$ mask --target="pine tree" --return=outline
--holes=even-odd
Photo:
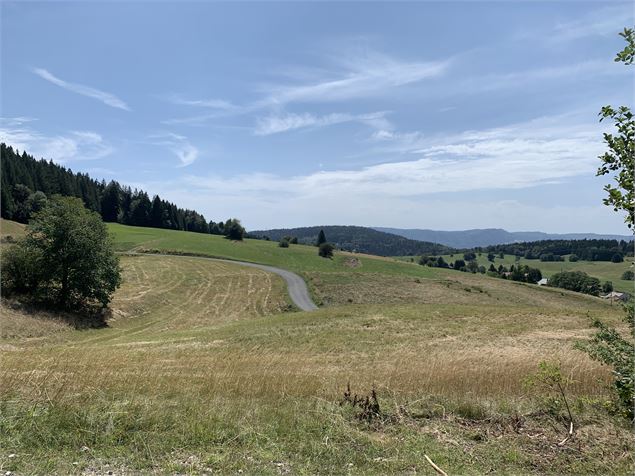
[[[318,246],[318,247],[327,241],[326,238],[324,231],[321,229],[318,235],[316,246]]]

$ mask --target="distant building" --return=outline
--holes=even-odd
[[[609,299],[615,301],[627,301],[628,299],[628,294],[626,293],[618,292],[614,291],[612,292],[611,292],[606,295],[602,296],[602,298],[607,299]]]
[[[546,278],[542,278],[536,283],[540,286],[543,286],[548,284],[548,279]]]

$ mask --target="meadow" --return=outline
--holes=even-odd
[[[611,281],[616,291],[627,292],[633,294],[635,290],[635,286],[634,282],[621,279],[623,273],[628,270],[633,270],[633,257],[628,257],[621,263],[615,263],[603,261],[589,261],[581,260],[574,262],[568,261],[569,256],[565,255],[565,261],[555,262],[544,262],[537,259],[529,260],[521,257],[518,263],[540,269],[544,277],[548,278],[554,274],[563,271],[581,271],[586,273],[591,276],[598,278],[602,282]],[[477,255],[477,262],[487,268],[492,264],[497,268],[501,264],[506,267],[517,263],[515,255],[505,255],[501,259],[497,254],[493,262],[487,260],[487,253],[481,253],[481,256]],[[462,259],[462,254],[443,255],[443,257],[447,262],[451,262],[457,259]],[[404,258],[407,262],[411,258]]]
[[[333,261],[318,257],[314,246],[277,247],[277,243],[249,240],[238,244],[214,236],[112,225],[117,247],[123,251],[150,249],[249,260],[283,267],[303,274],[323,308],[313,312],[293,312],[281,277],[256,269],[182,256],[122,255],[124,283],[115,295],[107,328],[76,330],[62,319],[3,300],[1,318],[0,469],[21,474],[129,474],[140,472],[183,474],[241,473],[246,474],[435,474],[424,454],[450,474],[498,473],[503,474],[632,474],[633,439],[629,426],[609,414],[611,372],[573,347],[591,334],[590,320],[597,317],[620,327],[621,311],[596,298],[497,279],[366,256],[338,253]],[[576,432],[571,442],[560,446],[568,427],[561,399],[525,382],[543,360],[558,363],[567,379],[566,394],[574,413]],[[362,397],[377,391],[379,411],[367,418],[344,400],[347,387]]]

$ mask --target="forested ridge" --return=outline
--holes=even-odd
[[[309,244],[316,244],[321,230],[325,233],[327,241],[339,248],[346,251],[353,251],[383,256],[399,256],[429,254],[439,254],[450,253],[452,249],[440,244],[411,240],[397,235],[381,232],[368,227],[352,226],[314,226],[285,229],[251,231],[250,236],[269,239],[278,241],[286,236],[296,237],[300,243]]]
[[[539,259],[543,261],[560,261],[564,255],[574,255],[574,259],[593,261],[610,261],[621,262],[624,256],[633,256],[633,241],[596,239],[584,239],[582,240],[548,240],[497,245],[481,248],[487,252],[511,254],[523,257],[527,259]]]
[[[207,222],[203,215],[193,210],[183,209],[172,203],[162,199],[157,195],[151,199],[147,192],[122,185],[115,181],[106,182],[93,179],[87,174],[73,171],[45,159],[38,160],[25,152],[21,153],[2,142],[0,146],[1,158],[1,217],[26,223],[32,214],[42,208],[48,197],[56,194],[81,198],[87,208],[100,213],[104,221],[137,226],[143,226],[217,234],[225,234],[225,230],[236,225],[237,221],[233,219],[222,222]]]

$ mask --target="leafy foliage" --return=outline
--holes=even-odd
[[[599,320],[593,321],[593,326],[599,330],[589,342],[578,343],[578,347],[588,353],[592,358],[612,367],[614,378],[614,384],[621,413],[626,417],[632,420],[634,419],[635,397],[635,351],[635,315],[633,303],[626,303],[625,308],[625,320],[629,327],[630,336],[626,337],[618,331]]]
[[[554,274],[549,280],[549,286],[551,286],[596,296],[600,294],[601,289],[600,280],[581,271],[565,271]]]
[[[630,229],[635,223],[635,193],[634,189],[635,157],[635,121],[630,107],[626,106],[615,107],[611,106],[604,106],[600,113],[600,121],[607,119],[612,120],[618,134],[604,133],[604,140],[609,150],[599,157],[602,163],[597,172],[598,177],[613,173],[617,186],[607,184],[604,188],[608,195],[604,200],[605,204],[613,207],[615,211],[626,211],[625,222]],[[635,48],[635,30],[626,28],[620,35],[627,41],[627,46],[617,54],[615,61],[622,62],[628,66],[632,65]]]
[[[566,408],[568,418],[571,423],[573,418],[569,404],[566,395],[566,389],[572,383],[571,379],[564,376],[562,372],[560,363],[554,363],[541,361],[537,372],[527,377],[524,384],[529,388],[535,389],[542,396],[543,404],[550,413],[559,413],[563,407]]]
[[[234,218],[227,221],[223,228],[225,237],[228,239],[238,241],[242,241],[245,234],[245,229],[241,224],[239,220]]]
[[[625,223],[631,228],[635,222],[633,180],[635,161],[635,124],[630,108],[624,106],[614,109],[610,106],[605,106],[600,113],[601,119],[609,118],[614,119],[619,135],[604,134],[605,141],[610,150],[601,156],[602,164],[596,175],[603,175],[616,171],[615,179],[617,188],[610,185],[604,186],[609,196],[603,201],[607,205],[613,207],[615,211],[626,211]],[[612,367],[617,398],[623,415],[633,421],[635,417],[635,310],[632,303],[625,305],[625,319],[629,328],[629,335],[625,336],[615,329],[598,320],[593,324],[598,330],[590,342],[579,344],[592,358]],[[635,56],[635,30],[626,28],[620,35],[627,41],[627,46],[617,54],[615,61],[619,61],[632,66]]]
[[[2,265],[3,285],[10,291],[21,293],[29,293],[36,297],[56,303],[64,308],[77,309],[86,304],[96,302],[106,307],[121,281],[119,262],[113,250],[106,226],[97,213],[87,210],[78,198],[54,196],[40,212],[36,213],[28,229],[27,236],[13,247],[4,257]]]
[[[319,245],[318,255],[324,258],[331,258],[333,257],[334,247],[332,244],[328,243],[323,243]]]

